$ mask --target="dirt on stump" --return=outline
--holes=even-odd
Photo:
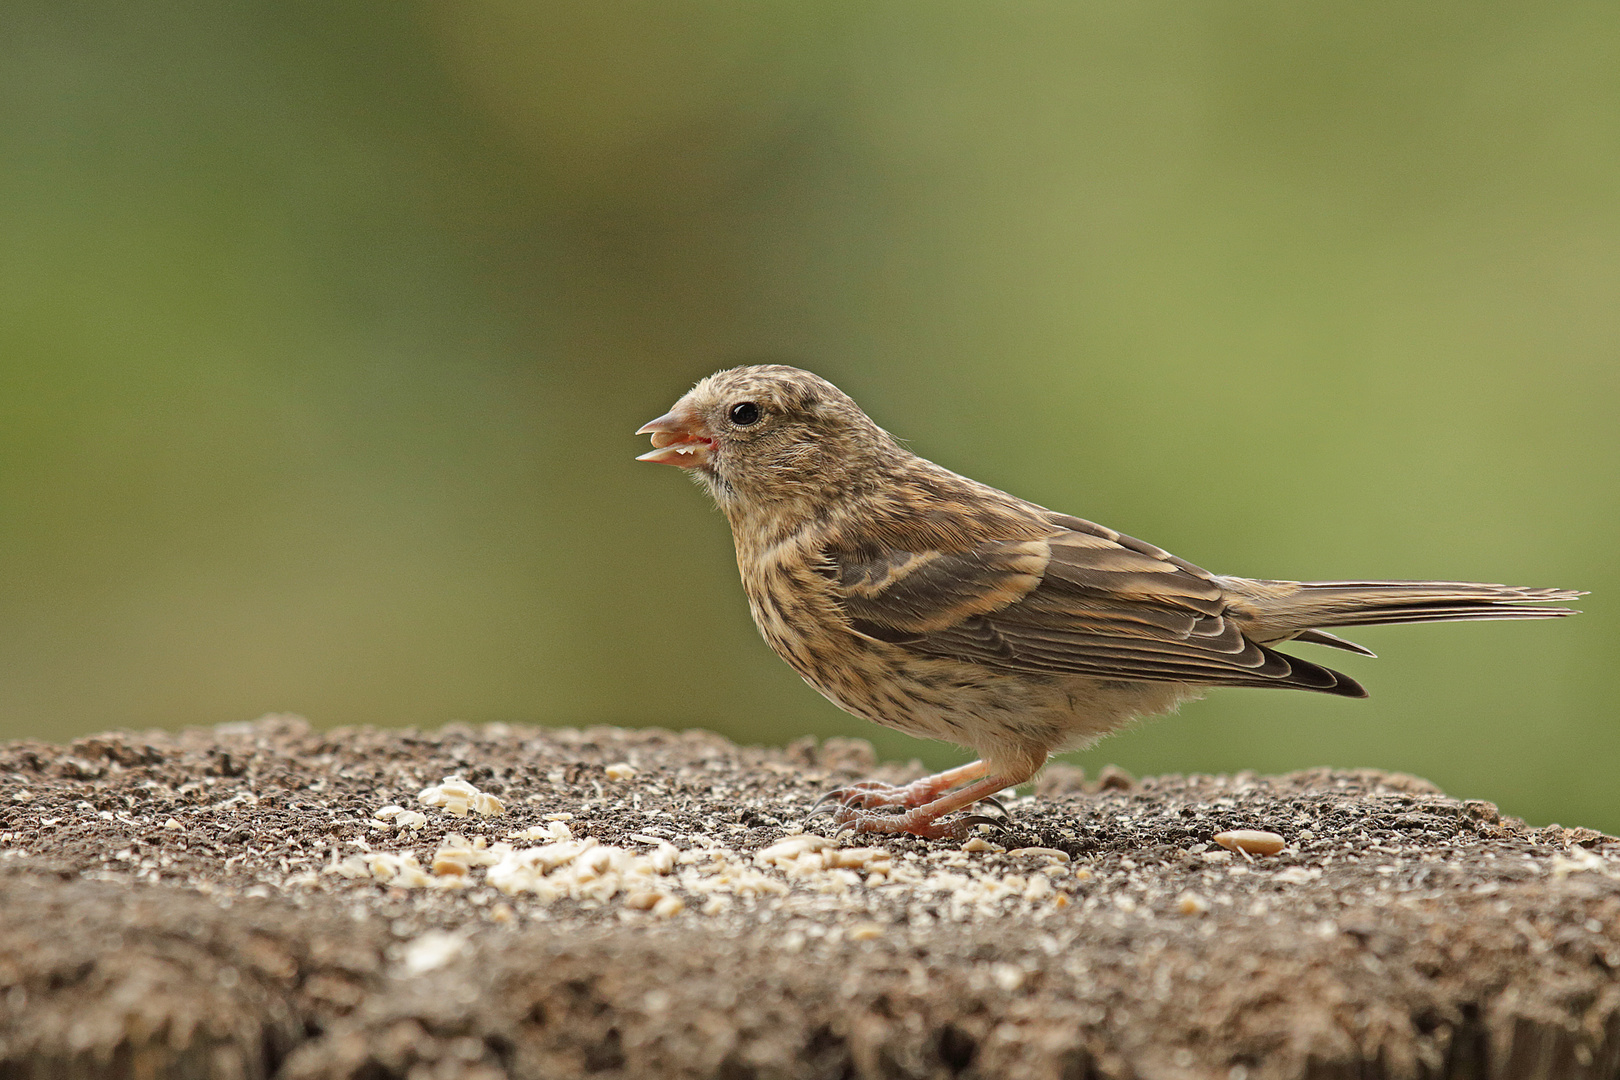
[[[204,730],[91,736],[65,747],[23,742],[0,745],[0,1078],[151,1077],[311,1080],[630,1077],[809,1078],[946,1077],[1154,1080],[1311,1078],[1620,1078],[1620,841],[1585,829],[1529,828],[1485,802],[1459,802],[1409,775],[1323,769],[1281,776],[1098,777],[1056,766],[1037,797],[1007,799],[1008,821],[963,843],[843,836],[805,813],[825,790],[855,779],[917,776],[916,766],[877,766],[868,745],[851,739],[743,749],[707,732],[450,727],[441,731],[313,730],[295,717]],[[1274,840],[1214,839],[1233,829],[1272,832],[1287,846],[1259,856]]]

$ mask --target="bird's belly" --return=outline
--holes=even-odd
[[[1197,694],[1196,688],[1180,683],[1129,681],[1005,671],[972,662],[924,655],[853,632],[832,606],[817,603],[816,582],[782,573],[762,572],[744,577],[756,626],[769,645],[814,688],[847,712],[918,737],[937,739],[972,748],[982,756],[1002,760],[1014,752],[1026,760],[1058,749],[1082,747],[1138,718],[1168,711]]]
[[[930,658],[881,656],[900,651],[880,646],[857,663],[798,668],[807,682],[845,711],[915,736],[943,740],[973,748],[983,756],[1001,758],[1014,748],[1022,755],[1079,748],[1142,717],[1169,711],[1197,694],[1197,689],[1184,684],[1122,681],[1000,672],[974,664]]]

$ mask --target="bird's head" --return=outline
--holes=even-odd
[[[873,423],[847,395],[825,380],[809,372],[781,365],[754,365],[724,370],[701,380],[664,415],[644,425],[636,434],[651,434],[654,449],[637,460],[675,465],[690,470],[734,521],[739,515],[788,513],[845,494],[874,478],[876,467],[902,452],[888,434]]]

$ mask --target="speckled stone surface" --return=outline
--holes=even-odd
[[[1412,776],[1320,770],[1279,777],[1101,777],[1090,785],[1062,768],[1043,778],[1040,797],[1010,799],[1008,823],[963,843],[836,838],[803,815],[824,790],[855,778],[910,776],[908,766],[877,766],[859,741],[743,749],[705,732],[491,728],[320,733],[287,717],[209,730],[95,736],[64,747],[18,742],[0,748],[0,1075],[345,1078],[783,1077],[1212,1078],[1377,1077],[1616,1078],[1620,1065],[1620,843],[1586,829],[1528,828],[1484,802],[1458,802]],[[1246,858],[1211,842],[1229,829],[1263,829],[1287,840],[1279,854]],[[450,775],[489,797],[464,817],[417,797]]]

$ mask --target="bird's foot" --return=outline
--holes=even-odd
[[[888,815],[879,814],[874,816],[893,816],[892,811],[908,811],[932,803],[932,798],[920,797],[905,786],[874,784],[856,785],[826,793],[808,811],[806,818],[825,813],[833,816],[835,824],[841,824],[845,814],[875,811],[891,811]],[[1004,804],[993,796],[985,795],[973,805],[991,808],[997,816],[993,818],[981,815],[983,822],[1004,824],[1010,816]]]
[[[975,762],[958,768],[924,777],[905,785],[895,785],[877,781],[864,781],[844,786],[822,796],[812,807],[807,816],[813,816],[835,803],[837,807],[859,809],[888,809],[909,810],[927,805],[959,785],[982,778],[987,770],[983,762]],[[981,801],[990,801],[1005,815],[1005,808],[995,800],[986,798]]]
[[[810,814],[828,810],[839,832],[913,835],[930,839],[962,839],[980,824],[1004,824],[1008,813],[994,795],[1029,778],[1039,761],[1022,770],[999,770],[993,773],[986,762],[979,761],[903,785],[893,785],[874,782],[856,783],[829,793],[817,802]],[[961,816],[953,816],[975,805],[988,805],[1000,814],[1000,819],[976,812]]]
[[[867,809],[883,808],[908,809],[929,803],[937,794],[921,788],[917,784],[895,785],[877,781],[865,781],[848,785],[823,794],[812,807],[808,814],[814,815],[832,807]]]
[[[967,838],[977,826],[1004,824],[1003,820],[980,814],[973,814],[943,818],[924,807],[918,807],[899,814],[889,814],[845,805],[835,812],[833,819],[840,833],[902,835],[908,835],[937,840],[959,840]]]

